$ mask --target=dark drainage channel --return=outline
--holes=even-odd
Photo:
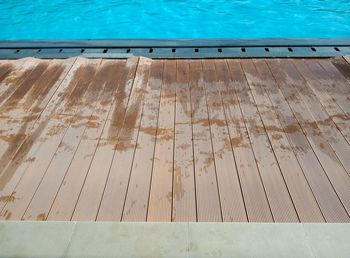
[[[133,56],[143,56],[151,58],[217,58],[273,58],[278,57],[282,58],[293,57],[329,57],[350,55],[350,39],[335,40],[329,39],[307,39],[303,40],[273,39],[268,40],[259,39],[255,40],[109,40],[67,41],[0,41],[0,59],[17,59],[26,57],[49,58],[66,58],[78,56],[82,56],[90,58],[127,58]]]

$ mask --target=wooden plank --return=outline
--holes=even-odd
[[[216,172],[220,197],[223,221],[227,222],[234,221],[238,222],[247,221],[247,217],[244,205],[241,189],[230,139],[225,115],[222,102],[221,93],[225,91],[225,87],[220,77],[222,71],[220,65],[225,65],[225,61],[213,60],[203,60],[204,80],[204,84],[206,88],[209,120],[214,156]]]
[[[346,195],[346,182],[349,178],[342,182],[338,181],[337,177],[343,178],[342,168],[331,157],[335,155],[328,149],[324,149],[329,147],[327,142],[323,143],[327,147],[321,148],[319,144],[326,140],[320,137],[320,132],[311,127],[308,119],[300,116],[309,114],[306,108],[301,101],[296,101],[295,96],[298,94],[293,86],[293,78],[286,75],[286,67],[281,67],[283,61],[277,60],[271,61],[267,60],[269,66],[277,83],[277,85],[281,91],[275,89],[269,89],[270,95],[276,93],[273,98],[278,97],[278,101],[275,105],[278,109],[282,109],[282,100],[289,107],[284,109],[285,114],[281,113],[280,117],[284,119],[284,127],[288,129],[288,126],[293,128],[293,133],[289,134],[291,137],[291,142],[295,147],[298,156],[305,167],[304,171],[307,177],[316,198],[327,221],[335,222],[348,221],[349,217],[346,213],[342,204],[346,204],[349,198],[339,195],[339,190]],[[333,188],[335,182],[344,186],[338,187],[337,192],[343,203],[339,203],[338,195],[334,193]],[[300,132],[299,123],[303,125]],[[299,121],[294,120],[296,115]],[[328,177],[332,183],[333,184],[329,184]],[[314,152],[318,156],[314,158]],[[338,170],[341,173],[333,173]],[[283,93],[283,98],[279,95]],[[306,139],[304,138],[305,133]]]
[[[277,161],[271,146],[264,127],[261,121],[260,116],[246,80],[244,73],[239,62],[237,61],[230,61],[229,64],[230,69],[239,83],[236,84],[237,93],[237,97],[240,103],[243,115],[254,154],[269,202],[274,219],[276,222],[299,221],[287,188],[283,178]],[[241,61],[243,68],[245,62]]]
[[[345,92],[349,93],[350,79],[350,65],[345,59],[336,57],[327,60],[319,59],[318,61],[321,65],[327,72],[332,79],[334,78],[334,79],[337,83],[340,82],[340,85],[336,86]]]
[[[177,61],[177,74],[176,97],[175,123],[174,170],[172,186],[172,221],[197,221],[196,199],[195,176],[193,150],[192,125],[191,102],[191,90],[189,85],[190,75],[189,62],[187,61]]]
[[[1,90],[2,90],[2,86],[3,87],[1,83],[12,71],[13,69],[13,65],[11,61],[7,60],[0,60],[0,90]],[[1,91],[0,91],[0,97],[1,95]]]
[[[22,219],[33,219],[37,218],[37,214],[46,214],[40,217],[45,220],[66,172],[70,165],[87,127],[91,125],[93,118],[100,116],[108,112],[120,84],[117,80],[122,80],[126,77],[127,72],[124,60],[103,60],[100,68],[92,82],[88,92],[84,97],[84,101],[85,105],[79,110],[67,131],[54,156],[43,178]],[[104,107],[107,109],[102,112],[97,112]]]
[[[295,155],[290,145],[286,134],[284,131],[283,127],[279,121],[278,114],[274,111],[274,107],[264,89],[265,89],[267,84],[272,84],[268,71],[265,70],[266,66],[261,67],[260,63],[257,64],[258,68],[256,68],[252,60],[248,60],[244,62],[243,68],[249,85],[255,102],[257,105],[258,110],[278,162],[285,181],[291,196],[299,218],[301,222],[323,222],[324,218],[311,190]]]
[[[142,109],[146,84],[148,83],[150,66],[152,64],[150,60],[141,58],[137,72],[133,88],[131,93],[130,100],[126,107],[121,109],[115,109],[109,127],[107,139],[114,142],[114,148],[115,152],[112,158],[112,164],[101,203],[97,219],[100,220],[115,220],[120,221],[121,219],[132,165],[136,144]]]
[[[0,115],[2,123],[0,125],[0,132],[1,136],[0,141],[0,155],[1,159],[0,164],[0,171],[3,171],[7,165],[6,161],[10,160],[9,159],[6,154],[7,149],[11,146],[11,142],[12,138],[17,138],[16,142],[23,138],[23,135],[18,135],[16,132],[23,122],[23,117],[18,117],[17,119],[16,113],[12,110],[22,109],[20,102],[22,98],[17,98],[13,97],[10,105],[11,109],[5,105],[7,101],[19,87],[23,84],[29,83],[31,87],[30,80],[27,79],[31,73],[39,63],[38,60],[33,59],[29,59],[24,62],[18,67],[11,72],[1,83],[0,110]]]
[[[346,59],[346,57],[336,57],[329,59],[329,60],[338,72],[340,72],[342,76],[340,77],[344,77],[350,84],[350,64]],[[348,57],[347,57],[348,59],[350,58]],[[334,69],[333,67],[332,70]]]
[[[69,59],[63,62],[57,60],[53,60],[48,64],[43,64],[41,70],[45,69],[41,75],[40,72],[33,71],[29,77],[23,81],[23,84],[21,84],[22,90],[26,92],[24,96],[22,92],[15,91],[5,103],[14,103],[7,106],[2,106],[2,110],[10,119],[6,120],[1,126],[2,133],[4,136],[5,141],[0,142],[1,165],[0,170],[5,170],[5,169],[17,151],[34,130],[35,124],[49,101],[67,74],[72,65],[73,65],[74,59]],[[36,74],[38,78],[32,77]]]
[[[125,117],[121,116],[123,113],[122,109],[113,111],[113,123],[107,123],[98,145],[82,190],[71,220],[96,220],[94,219],[104,220],[105,216],[103,214],[106,208],[103,199],[107,196],[112,199],[112,205],[107,204],[107,209],[112,209],[121,204],[116,200],[121,196],[117,195],[110,195],[108,191],[115,190],[118,185],[113,185],[113,189],[110,189],[109,183],[111,176],[114,172],[115,168],[112,162],[116,150],[124,148],[133,150],[131,158],[133,156],[133,152],[136,146],[136,138],[138,131],[141,115],[146,86],[148,82],[149,74],[149,68],[151,64],[151,60],[144,58],[140,58],[138,67]],[[118,168],[129,174],[127,165],[118,164]],[[112,216],[107,220],[120,220],[119,216]],[[129,139],[135,139],[134,143]],[[101,216],[98,215],[100,208]],[[125,140],[124,136],[129,137]],[[121,102],[122,106],[125,103]],[[122,141],[123,138],[126,142]]]
[[[327,60],[319,60],[318,62],[323,69],[318,70],[318,77],[321,83],[325,84],[329,88],[329,92],[332,93],[332,97],[334,98],[336,102],[342,109],[345,114],[350,118],[350,77],[348,78],[344,77],[343,73],[339,71],[340,70],[336,68],[336,64],[339,68],[339,61],[333,60],[331,62]]]
[[[344,58],[350,65],[350,56],[344,56]]]
[[[203,81],[203,72],[201,60],[190,61],[190,78],[191,96],[192,112],[193,134],[194,159],[195,169],[197,211],[198,221],[222,221],[221,207],[220,206],[219,191],[217,183],[213,151],[212,147],[208,113],[205,87]]]
[[[154,160],[151,185],[147,220],[152,221],[172,221],[172,201],[173,191],[174,145],[174,131],[175,109],[175,93],[176,73],[176,61],[165,61],[164,63],[163,86],[162,84],[157,133],[154,156]]]
[[[167,127],[161,127],[157,128],[159,114],[161,89],[162,83],[163,69],[162,62],[157,61],[153,61],[154,64],[151,66],[150,77],[146,89],[145,101],[142,113],[142,118],[139,131],[133,163],[122,217],[122,221],[146,221],[152,172],[153,167],[156,136],[163,134],[162,129],[167,130]],[[169,71],[174,74],[174,70],[176,73],[176,62],[172,60],[164,61],[165,88],[167,83],[167,76]],[[164,92],[167,93],[172,97],[170,92]],[[172,126],[174,122],[172,118]],[[174,106],[172,108],[174,111]],[[164,124],[159,125],[163,126]]]
[[[308,88],[303,87],[301,93],[301,97],[307,105],[316,123],[324,135],[327,139],[330,145],[343,166],[350,176],[350,161],[348,157],[350,156],[350,147],[349,143],[336,125],[329,113],[326,112],[328,108],[324,106],[319,102],[319,98],[315,96],[313,91]],[[299,62],[294,62],[296,67],[301,66],[300,69],[303,69],[301,75],[306,75],[308,71],[307,67],[302,66]],[[350,117],[342,115],[337,117],[343,117],[349,124],[345,127],[349,127],[350,123],[349,122]],[[317,69],[313,63],[314,62],[307,62],[309,68],[312,69],[312,68]],[[325,70],[321,69],[316,70],[317,74],[323,74]],[[321,78],[324,76],[320,75],[317,77]],[[337,104],[340,101],[336,100]],[[322,80],[320,84],[323,84]],[[349,96],[350,94],[350,88],[349,90]],[[349,108],[350,111],[350,105]]]
[[[226,89],[222,93],[223,106],[228,126],[231,144],[236,162],[238,174],[241,185],[244,200],[248,219],[251,222],[272,222],[273,219],[265,192],[250,143],[245,124],[236,94],[236,84],[239,83],[233,75],[230,72],[226,61],[217,68],[218,76],[223,83]]]
[[[336,89],[336,84],[332,83],[322,67],[316,62],[307,62],[300,60],[294,60],[295,65],[301,75],[305,78],[306,82],[318,99],[329,116],[326,121],[332,120],[340,131],[349,144],[350,142],[350,119],[344,112],[338,104],[337,100],[339,95],[344,95]]]
[[[298,104],[295,110],[299,113],[295,116],[302,118],[307,123],[306,127],[312,128],[315,135],[312,139],[318,144],[317,146],[321,151],[322,159],[327,162],[328,167],[333,169],[332,170],[338,171],[339,175],[338,180],[342,180],[343,176],[348,181],[342,181],[340,191],[344,193],[342,195],[344,199],[348,198],[344,206],[349,208],[350,200],[350,190],[344,190],[350,186],[350,179],[346,173],[349,173],[350,169],[350,146],[324,110],[317,98],[313,94],[309,87],[305,87],[303,80],[295,69],[291,64],[287,66],[285,62],[282,62],[286,72],[294,80],[289,84],[294,87],[299,94],[294,96]],[[302,101],[304,101],[306,109],[310,112],[301,112],[303,109]]]
[[[50,117],[55,111],[59,105],[63,103],[63,97],[62,95],[65,91],[68,85],[67,81],[70,76],[62,81],[65,75],[63,75],[51,89],[43,99],[39,103],[38,108],[39,112],[45,105],[46,107],[43,112],[37,114],[38,119],[35,120],[35,122],[31,128],[27,125],[31,120],[25,124],[20,124],[23,129],[19,129],[19,134],[23,131],[28,130],[28,136],[24,139],[19,139],[13,144],[14,148],[9,148],[7,153],[14,153],[14,158],[9,160],[5,159],[8,164],[7,168],[2,171],[3,172],[0,178],[0,196],[11,196],[13,190],[23,174],[29,163],[35,159],[35,154],[39,145],[40,147],[39,141],[35,144],[33,143],[37,140],[47,124]],[[0,210],[6,204],[6,200],[0,203]],[[21,145],[17,149],[19,142]],[[74,61],[76,59],[73,59],[68,62]],[[69,71],[69,64],[67,67]]]
[[[40,60],[32,59],[31,62],[25,63],[32,67],[28,69],[28,74],[24,73],[24,79],[21,75],[19,79],[16,83],[18,86],[14,88],[8,98],[4,100],[0,108],[1,113],[10,113],[12,116],[18,108],[22,108],[22,106],[28,108],[26,100],[29,99],[30,92],[38,92],[35,90],[37,83],[38,85],[37,81],[41,78],[48,68],[50,62],[46,60]],[[34,67],[33,63],[36,64]]]
[[[47,111],[47,113],[40,117],[39,126],[33,134],[35,138],[31,140],[32,144],[27,148],[21,149],[25,152],[24,154],[30,153],[34,159],[18,171],[24,174],[14,189],[17,197],[14,202],[8,202],[3,211],[2,216],[7,216],[4,214],[11,214],[11,219],[21,219],[27,202],[33,195],[44,174],[64,135],[73,117],[84,105],[81,101],[88,90],[92,79],[101,60],[89,60],[87,66],[83,66],[81,70],[76,71],[74,79],[69,81],[68,89],[74,88],[65,102],[53,105],[53,109]],[[16,168],[11,168],[18,173]],[[16,155],[24,155],[21,152]]]
[[[16,78],[18,77],[19,73],[23,72],[21,69],[26,60],[22,59],[18,60],[1,60],[0,65],[0,103],[2,102],[1,100],[6,99],[14,87],[16,87]],[[4,94],[7,95],[7,96],[3,96]]]
[[[63,181],[52,206],[48,216],[48,220],[70,220],[74,211],[75,206],[79,197],[80,192],[82,188],[101,136],[103,132],[108,129],[107,121],[112,113],[116,113],[116,109],[121,115],[117,118],[122,120],[125,113],[138,61],[138,58],[131,58],[126,61],[125,67],[114,70],[115,77],[110,83],[118,83],[117,93],[113,94],[109,94],[106,90],[100,101],[95,109],[95,113],[91,116],[84,134]]]
[[[39,63],[39,59],[30,58],[26,58],[17,63],[19,65],[15,65],[14,69],[7,77],[2,80],[1,85],[0,108],[9,97],[22,85],[23,81],[27,80],[28,83],[28,78],[30,75],[32,73]],[[12,102],[12,105],[17,103],[16,102]]]

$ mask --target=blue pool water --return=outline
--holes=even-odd
[[[0,39],[6,40],[13,39],[94,39],[143,38],[246,38],[269,37],[350,37],[350,0],[0,0]]]

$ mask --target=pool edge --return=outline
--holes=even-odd
[[[24,40],[12,41],[0,40],[0,59],[16,59],[26,57],[51,58],[67,58],[75,56],[84,56],[90,58],[127,58],[131,56],[143,56],[153,58],[172,58],[176,59],[187,58],[247,58],[306,57],[329,57],[350,55],[350,38],[294,38],[290,39],[286,38],[257,38],[255,39],[126,39],[104,40],[66,40],[30,41]]]

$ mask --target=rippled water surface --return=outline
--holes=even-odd
[[[245,38],[268,37],[350,37],[350,0],[74,0],[0,0],[0,39],[95,39],[128,38]]]

